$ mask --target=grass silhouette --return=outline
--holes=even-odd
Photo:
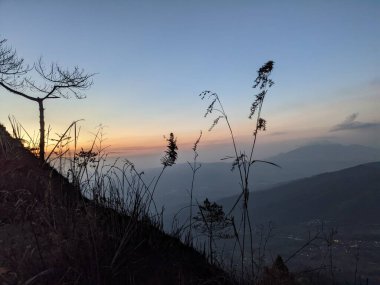
[[[275,84],[270,78],[274,65],[274,61],[269,61],[259,68],[253,87],[259,89],[251,105],[248,119],[255,119],[252,142],[249,152],[241,151],[238,146],[229,118],[223,106],[221,99],[217,93],[209,91],[204,91],[199,95],[202,100],[209,99],[211,102],[206,110],[205,118],[213,113],[217,115],[208,131],[211,131],[222,119],[226,122],[229,132],[234,152],[234,156],[229,156],[224,159],[233,159],[232,170],[236,168],[239,174],[240,181],[241,193],[233,206],[228,213],[228,215],[232,213],[238,203],[242,201],[242,210],[240,223],[238,228],[235,232],[236,242],[239,247],[240,257],[241,265],[240,263],[241,273],[240,278],[243,282],[246,278],[256,280],[255,273],[258,269],[254,260],[253,234],[252,225],[249,214],[248,206],[250,189],[249,188],[250,171],[253,164],[259,162],[267,163],[278,166],[274,163],[254,159],[254,153],[259,131],[265,131],[267,126],[267,121],[261,115],[263,104],[266,96],[270,88]],[[247,250],[247,244],[246,237],[248,233],[249,239],[249,250],[250,254],[249,277],[247,272],[245,259]]]
[[[169,236],[162,231],[162,222],[161,215],[148,207],[152,196],[151,185],[146,184],[132,163],[126,161],[122,167],[107,163],[100,132],[96,134],[93,146],[87,150],[78,150],[73,157],[62,156],[67,151],[56,148],[58,156],[53,159],[58,170],[61,163],[69,165],[68,178],[64,177],[48,165],[42,167],[36,157],[23,148],[19,140],[13,139],[1,127],[0,138],[1,145],[0,154],[0,206],[1,226],[0,237],[2,244],[0,251],[0,281],[9,284],[17,283],[34,284],[200,284],[206,282],[210,284],[232,284],[225,273],[211,264],[192,248],[182,244],[179,240]],[[68,131],[65,136],[77,137]],[[63,164],[60,169],[66,169]]]

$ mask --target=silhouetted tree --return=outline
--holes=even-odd
[[[232,237],[231,233],[232,219],[226,216],[222,206],[216,203],[212,203],[206,198],[203,205],[199,205],[199,210],[198,214],[194,218],[194,228],[202,234],[206,235],[208,238],[210,257],[211,264],[214,260],[213,251],[213,243],[215,239],[223,239]]]
[[[79,92],[88,89],[93,83],[91,79],[94,74],[85,73],[83,69],[75,66],[72,70],[64,69],[53,62],[49,67],[45,67],[41,59],[34,65],[32,69],[23,66],[23,59],[19,59],[16,54],[16,51],[9,47],[5,46],[5,40],[0,40],[0,85],[8,91],[13,94],[20,96],[37,103],[39,107],[40,139],[39,148],[39,156],[41,161],[45,160],[45,131],[44,104],[45,100],[50,99],[69,98],[72,96],[82,100],[85,96]],[[38,82],[29,77],[20,79],[20,76],[25,74],[33,69],[36,72],[40,82]]]
[[[295,281],[294,275],[290,273],[281,256],[278,255],[271,267],[265,267],[263,275],[257,284],[260,285],[279,285],[277,284],[286,285],[295,285],[299,284],[299,283]]]

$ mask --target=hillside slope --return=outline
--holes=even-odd
[[[39,161],[23,148],[20,142],[10,137],[4,127],[0,127],[0,284],[198,284],[206,282],[208,284],[230,284],[224,272],[209,264],[206,259],[193,249],[184,245],[180,241],[165,234],[148,221],[140,222],[82,198],[77,190],[53,169],[46,165],[41,166]]]

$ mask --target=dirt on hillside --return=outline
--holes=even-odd
[[[63,177],[48,165],[44,165],[15,139],[8,134],[4,127],[0,125],[0,285],[33,284],[232,284],[223,271],[209,264],[206,259],[192,248],[184,245],[178,240],[167,235],[149,222],[137,221],[115,211],[89,201],[81,196],[79,190],[74,187]]]

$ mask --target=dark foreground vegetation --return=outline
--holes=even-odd
[[[146,219],[138,219],[107,207],[103,204],[88,200],[81,195],[80,191],[48,165],[42,166],[39,160],[23,147],[20,142],[11,138],[1,125],[0,131],[0,284],[153,284],[233,284],[225,272],[208,263],[206,258],[192,248],[165,234],[154,221],[147,216]]]

